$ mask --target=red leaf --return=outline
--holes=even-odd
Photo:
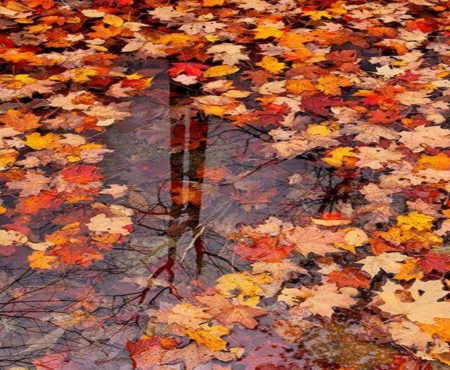
[[[172,63],[173,67],[168,70],[168,72],[171,77],[175,77],[182,73],[184,73],[188,76],[199,76],[204,72],[202,71],[209,68],[209,66],[203,64],[197,63]]]
[[[440,272],[444,273],[450,271],[450,255],[443,254],[437,253],[433,251],[429,251],[426,255],[419,257],[418,264],[425,273],[429,273],[434,270]]]
[[[241,258],[252,261],[269,262],[276,262],[282,260],[286,258],[291,254],[293,247],[292,245],[284,245],[280,246],[277,238],[267,237],[263,237],[258,239],[253,240],[253,246],[245,243],[239,243],[236,247],[235,251]]]
[[[346,267],[340,271],[335,271],[331,272],[328,276],[328,283],[335,283],[339,288],[346,287],[361,288],[370,289],[370,280],[367,274],[358,269],[354,267]]]
[[[302,107],[308,111],[317,115],[326,116],[330,116],[330,112],[325,108],[333,106],[339,105],[343,102],[341,98],[337,97],[331,97],[323,95],[313,95],[315,96],[306,97],[302,98]]]
[[[101,180],[103,177],[102,175],[95,173],[99,170],[96,166],[88,165],[73,165],[73,166],[66,168],[62,170],[62,175],[65,180],[69,182],[80,184],[86,184]]]

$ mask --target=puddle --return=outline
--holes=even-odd
[[[394,3],[328,0],[324,2],[204,0],[163,3],[159,0],[77,1],[28,0],[0,7],[0,53],[2,72],[0,79],[0,177],[4,199],[0,206],[0,370],[450,370],[449,251],[450,132],[448,128],[449,42],[447,5],[437,0],[419,0]]]

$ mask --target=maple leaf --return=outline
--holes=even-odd
[[[58,146],[57,140],[58,141],[60,137],[57,135],[50,133],[43,135],[40,134],[36,132],[26,136],[25,145],[35,150],[50,149],[55,147]]]
[[[337,95],[341,94],[341,87],[352,86],[353,84],[351,81],[344,77],[337,76],[333,75],[329,75],[327,76],[321,77],[316,81],[318,82],[317,89],[321,91],[327,95]]]
[[[398,273],[402,267],[402,262],[406,260],[408,257],[400,253],[395,252],[393,253],[383,253],[376,256],[369,256],[356,262],[363,265],[362,270],[368,273],[372,276],[375,276],[381,269],[388,273]]]
[[[0,170],[4,171],[14,164],[19,154],[20,153],[13,149],[0,149]]]
[[[188,76],[194,76],[198,77],[202,75],[204,70],[208,69],[209,67],[210,66],[198,63],[173,63],[171,68],[168,71],[169,75],[173,78],[181,74],[182,73],[186,74]]]
[[[284,259],[288,257],[291,253],[293,246],[289,245],[279,245],[279,238],[263,237],[262,238],[254,239],[251,245],[244,243],[240,243],[236,245],[235,249],[235,253],[244,259],[252,261],[269,262],[276,262]]]
[[[385,302],[380,305],[380,309],[393,315],[403,315],[412,321],[425,324],[433,324],[436,318],[446,319],[450,318],[450,302],[440,302],[440,300],[449,293],[443,289],[441,281],[430,281],[426,282],[420,281],[415,281],[411,288],[405,289],[401,286],[388,281],[383,287],[383,291],[377,295]],[[412,297],[412,301],[405,301],[400,298],[403,291]]]
[[[431,335],[424,332],[422,328],[424,324],[417,325],[408,321],[404,320],[400,322],[393,322],[388,324],[388,330],[391,335],[393,340],[397,343],[408,347],[412,347],[416,348],[421,351],[427,351],[428,346],[435,342],[435,341]]]
[[[136,342],[127,341],[126,348],[133,362],[133,368],[146,369],[154,368],[155,364],[161,363],[167,351],[175,349],[177,346],[177,342],[173,339],[169,337],[163,337],[142,335]]]
[[[103,179],[102,175],[98,174],[98,167],[90,165],[73,165],[62,170],[61,173],[63,179],[68,182],[82,185],[92,183]]]
[[[256,65],[263,67],[264,69],[273,74],[278,74],[284,70],[288,66],[284,63],[280,62],[275,58],[270,56],[264,56],[261,62],[256,63]]]
[[[282,36],[284,34],[283,31],[277,28],[270,26],[258,26],[257,28],[252,31],[255,32],[255,39],[266,39],[272,37],[278,38]]]
[[[433,217],[414,211],[406,215],[402,216],[402,215],[397,217],[397,225],[403,230],[408,230],[415,229],[418,231],[432,230],[431,229],[433,226]]]
[[[340,105],[342,103],[342,99],[338,97],[329,97],[325,95],[314,95],[307,97],[303,97],[301,103],[302,107],[308,111],[317,115],[327,117],[332,114],[324,108]]]
[[[252,272],[254,275],[266,273],[269,273],[273,279],[273,283],[277,283],[281,286],[284,282],[301,274],[307,274],[307,270],[290,261],[283,261],[281,262],[272,262],[268,263],[264,262],[258,262],[251,264]]]
[[[154,316],[157,320],[161,322],[165,322],[169,324],[176,324],[185,328],[195,330],[202,324],[206,323],[207,321],[211,320],[212,316],[210,313],[205,312],[208,308],[193,305],[187,302],[183,302],[174,306],[169,309],[165,310],[148,310],[149,316]]]
[[[245,50],[244,45],[238,45],[230,43],[220,43],[222,44],[213,45],[206,50],[214,56],[213,61],[221,61],[227,65],[233,65],[237,64],[242,60],[249,60],[249,57],[242,51]]]
[[[415,152],[419,152],[423,151],[427,147],[450,147],[450,130],[441,128],[440,126],[419,126],[410,131],[403,131],[399,133],[400,137],[399,141],[405,144],[405,146]]]
[[[342,241],[344,235],[339,232],[333,232],[323,229],[321,229],[316,226],[308,226],[306,227],[295,227],[294,229],[287,232],[285,238],[288,243],[293,244],[296,250],[304,255],[308,255],[310,253],[314,253],[319,255],[323,255],[327,253],[334,253],[340,251],[333,245]]]
[[[398,272],[398,273],[395,274],[394,278],[398,280],[402,280],[409,281],[415,279],[422,279],[424,274],[420,267],[417,263],[417,260],[414,258],[409,258],[407,259],[406,259],[403,265]]]
[[[230,301],[224,297],[218,294],[211,296],[196,296],[196,299],[203,304],[209,307],[208,313],[212,314],[216,320],[217,320],[228,327],[235,323],[240,324],[247,328],[252,329],[258,325],[258,321],[255,318],[266,314],[266,311],[260,308],[251,307]]]
[[[218,359],[219,361],[226,362],[233,360],[236,357],[233,354],[224,352],[217,351],[213,351],[204,345],[195,343],[192,343],[180,349],[168,351],[164,359],[164,363],[170,364],[168,363],[182,362],[185,364],[186,370],[194,370],[198,365],[206,363],[214,359]]]
[[[122,29],[119,28],[115,26],[104,27],[106,26],[102,24],[99,25],[93,26],[92,29],[96,32],[91,32],[87,34],[90,38],[108,39],[118,35],[122,33]]]
[[[370,289],[370,280],[367,274],[354,267],[346,267],[340,271],[335,271],[331,272],[328,276],[327,282],[336,284],[338,288],[347,287]]]
[[[40,127],[39,121],[40,117],[35,115],[32,113],[24,113],[18,110],[8,109],[5,114],[0,116],[0,121],[6,125],[18,131],[23,132],[29,131]]]
[[[191,339],[195,340],[198,344],[203,344],[208,348],[213,351],[218,351],[225,350],[227,346],[227,341],[219,337],[230,334],[230,329],[220,325],[215,325],[211,326],[206,323],[200,325],[199,328],[186,330],[186,333]]]
[[[89,223],[86,224],[87,228],[92,231],[97,232],[117,233],[122,235],[126,235],[130,234],[129,228],[132,224],[131,217],[127,216],[123,216],[109,217],[105,214],[101,213],[91,218]]]
[[[391,148],[388,150],[381,148],[361,147],[357,149],[359,153],[355,156],[359,159],[355,164],[355,166],[362,167],[367,167],[375,170],[385,168],[385,166],[391,163],[402,160],[404,156],[400,153],[393,152]]]
[[[444,153],[438,153],[437,155],[433,156],[422,155],[419,160],[416,167],[418,171],[419,170],[430,168],[437,170],[443,171],[448,170],[450,169],[450,157]]]
[[[201,35],[208,34],[206,35],[211,34],[227,26],[225,23],[223,23],[212,21],[209,21],[205,22],[198,22],[186,23],[182,25],[179,29],[185,32],[189,35],[194,35],[201,34]]]
[[[446,318],[436,318],[433,324],[428,324],[418,323],[418,326],[426,333],[430,335],[438,334],[439,338],[449,343],[450,339],[450,319]]]
[[[233,274],[226,274],[217,279],[215,289],[225,297],[231,297],[238,296],[241,300],[245,300],[245,296],[251,298],[256,296],[265,295],[261,286],[272,282],[274,279],[267,274],[259,274],[255,276],[247,273],[237,273]]]
[[[58,195],[55,191],[43,191],[36,195],[30,196],[19,201],[16,207],[17,210],[26,214],[34,214],[38,213],[42,209],[56,209],[64,202]]]
[[[352,166],[356,163],[357,159],[356,155],[351,147],[339,147],[329,152],[328,157],[321,158],[323,161],[330,165],[338,167],[346,165],[348,166]]]
[[[286,81],[286,90],[296,95],[299,95],[307,91],[315,91],[316,89],[315,85],[312,84],[310,80],[304,79],[290,79]]]
[[[28,171],[23,179],[9,182],[6,184],[9,189],[13,189],[20,190],[19,197],[27,197],[33,195],[37,195],[43,190],[49,190],[47,185],[50,181],[50,179],[36,171]]]
[[[431,251],[424,255],[419,257],[417,263],[424,273],[429,273],[433,271],[433,270],[444,273],[450,271],[450,255],[441,253],[433,252],[435,251]]]
[[[357,302],[356,300],[346,293],[340,293],[335,284],[327,283],[310,289],[303,286],[300,290],[300,296],[306,299],[296,307],[300,311],[307,311],[311,313],[326,317],[331,317],[334,311],[334,307],[348,308]]]
[[[45,270],[52,269],[52,267],[50,263],[55,261],[58,258],[55,256],[50,256],[45,254],[45,251],[35,251],[30,255],[29,255],[27,259],[28,259],[31,268]]]

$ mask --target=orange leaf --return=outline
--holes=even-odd
[[[31,113],[22,113],[21,111],[12,109],[8,109],[6,113],[0,116],[0,122],[1,122],[13,128],[18,131],[23,132],[34,129],[40,127],[39,120],[41,118]]]

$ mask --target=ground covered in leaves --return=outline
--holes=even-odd
[[[7,370],[424,370],[450,369],[450,103],[450,9],[447,0],[368,1],[356,0],[182,0],[177,2],[156,0],[4,0],[0,6],[0,175],[2,198],[0,206],[0,257],[1,269],[0,368]]]

